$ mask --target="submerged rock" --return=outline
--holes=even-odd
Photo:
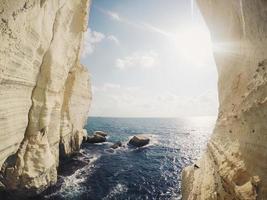
[[[99,135],[103,137],[106,137],[108,134],[102,131],[96,131],[95,130],[94,135]]]
[[[141,147],[146,145],[149,144],[150,140],[150,139],[144,136],[133,136],[130,140],[128,144],[138,147]]]
[[[102,136],[98,134],[94,134],[93,136],[88,136],[86,140],[87,143],[101,143],[106,141],[106,137]]]
[[[119,141],[115,143],[109,148],[116,149],[122,146],[122,143]]]

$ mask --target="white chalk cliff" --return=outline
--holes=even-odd
[[[86,132],[83,128],[85,123],[91,99],[89,75],[85,67],[80,64],[81,45],[83,40],[83,34],[87,27],[89,0],[0,0],[0,169],[0,188],[28,195],[39,193],[57,181],[57,168],[59,164],[59,158],[70,155],[79,149],[83,137]],[[267,60],[267,0],[197,0],[209,27],[214,45],[214,55],[218,67],[219,79],[219,99],[220,103],[219,114],[216,126],[205,153],[197,163],[199,168],[191,166],[184,169],[182,191],[184,200],[217,200],[221,199],[232,200],[262,200],[267,199]]]
[[[0,186],[6,190],[20,192],[31,195],[42,191],[57,181],[57,168],[59,164],[59,157],[65,157],[79,150],[83,137],[86,132],[83,128],[86,120],[91,99],[89,75],[85,67],[80,64],[80,57],[83,38],[83,34],[87,27],[89,0],[0,0],[0,7],[0,166],[1,170],[0,177]]]
[[[263,200],[267,199],[267,0],[198,0],[198,3],[210,30],[212,39],[214,46],[214,55],[218,69],[219,79],[218,87],[219,91],[219,114],[214,132],[208,144],[206,151],[200,160],[196,162],[199,168],[192,166],[184,169],[182,191],[184,200]]]

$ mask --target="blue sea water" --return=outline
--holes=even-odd
[[[181,173],[183,168],[193,163],[201,154],[204,149],[212,131],[215,123],[215,117],[174,118],[106,118],[90,117],[85,127],[90,135],[97,130],[101,130],[108,133],[107,142],[100,144],[92,144],[84,143],[80,153],[71,159],[62,163],[59,172],[59,179],[58,183],[39,196],[31,199],[46,200],[148,200],[177,200],[181,199]],[[146,134],[151,140],[150,144],[144,147],[138,148],[134,148],[128,147],[127,143],[132,136],[137,134]],[[109,147],[117,141],[123,142],[123,147],[114,150]],[[0,199],[11,200],[13,199],[5,194],[0,194]]]
[[[181,172],[184,167],[191,164],[200,156],[211,133],[215,122],[215,117],[175,118],[107,118],[90,117],[85,127],[90,135],[97,130],[101,130],[107,132],[109,136],[106,143],[100,144],[83,144],[81,152],[70,165],[75,166],[73,170],[68,171],[67,163],[61,175],[58,187],[51,192],[42,197],[48,199],[95,200],[155,200],[168,200],[181,199]],[[129,148],[126,143],[134,134],[146,134],[151,138],[151,142],[148,146],[140,148]],[[115,150],[109,148],[115,141],[120,141],[126,146]]]

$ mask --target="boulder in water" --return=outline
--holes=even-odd
[[[96,131],[95,130],[94,135],[99,135],[103,137],[106,137],[108,134],[102,131]]]
[[[119,141],[115,143],[109,148],[116,149],[122,146],[122,143]]]
[[[94,134],[93,136],[88,136],[86,140],[87,143],[101,143],[106,141],[106,137],[102,136],[98,134]]]
[[[130,140],[128,144],[138,147],[141,147],[146,145],[149,144],[150,140],[150,139],[144,136],[133,136]]]

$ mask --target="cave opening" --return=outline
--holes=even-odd
[[[110,189],[119,186],[113,183],[119,184],[122,194],[114,195],[118,198],[127,197],[139,198],[141,196],[134,196],[135,190],[140,191],[130,184],[142,184],[139,189],[144,191],[144,198],[155,198],[148,192],[155,188],[160,191],[159,196],[163,198],[181,198],[181,172],[184,167],[194,162],[201,154],[211,134],[216,120],[218,107],[217,88],[217,71],[213,56],[211,38],[207,27],[197,5],[194,0],[188,1],[169,1],[167,4],[161,0],[149,0],[145,2],[139,1],[107,2],[103,0],[92,2],[89,20],[89,27],[85,34],[85,43],[83,54],[82,63],[86,65],[91,73],[92,79],[93,100],[86,129],[90,134],[97,130],[102,130],[111,134],[109,141],[113,142],[120,141],[126,141],[136,133],[149,133],[152,143],[151,155],[146,159],[135,160],[128,155],[118,155],[117,159],[122,162],[119,167],[115,163],[111,172],[116,174],[113,170],[127,170],[131,165],[136,166],[137,172],[145,161],[151,163],[142,167],[149,172],[154,170],[156,179],[164,181],[160,185],[156,180],[150,178],[151,174],[145,175],[132,175],[121,173],[112,179],[112,183],[108,181],[101,182]],[[145,179],[145,184],[138,182],[137,178]],[[94,187],[94,194],[98,194],[100,188]],[[94,185],[97,181],[89,180],[89,184]],[[129,181],[125,180],[124,175],[128,175]],[[156,157],[159,152],[164,157]],[[102,164],[103,169],[109,167]],[[97,171],[93,176],[100,175]],[[159,150],[163,146],[167,149]],[[126,157],[128,163],[123,162]]]
[[[211,45],[209,33],[196,4],[195,0],[122,0],[97,0],[83,0],[71,1],[65,0],[7,1],[0,2],[0,21],[1,37],[0,54],[1,58],[0,71],[0,123],[1,127],[0,162],[0,199],[102,199],[215,199],[263,199],[266,195],[266,150],[266,96],[267,68],[266,51],[266,3],[262,0],[243,0],[219,1],[197,0],[212,34],[212,40],[217,46]],[[218,84],[220,108],[214,134],[210,137],[217,116],[217,73],[212,54],[213,49],[218,67],[219,80]],[[93,92],[92,110],[88,113],[92,98],[91,85]],[[89,9],[91,12],[88,25]],[[82,49],[83,38],[85,45]]]

